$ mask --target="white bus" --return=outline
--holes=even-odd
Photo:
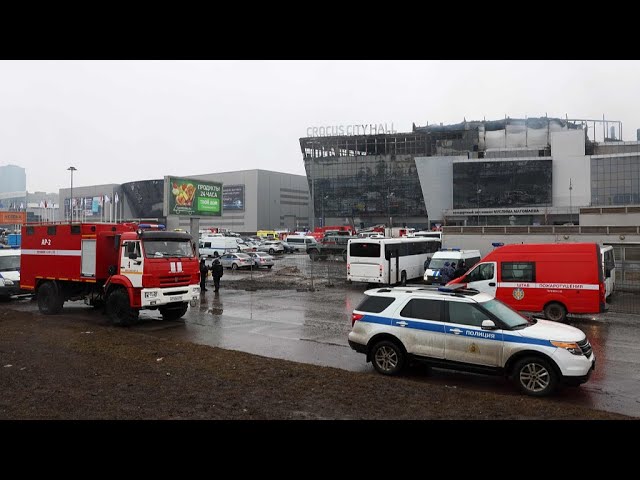
[[[414,238],[415,237],[426,238],[433,238],[437,239],[441,241],[442,239],[442,232],[440,231],[420,231],[413,233]]]
[[[425,265],[434,253],[440,249],[441,243],[438,239],[407,237],[399,238],[364,238],[350,239],[348,243],[347,256],[347,281],[352,282],[359,282],[374,283],[390,285],[400,283],[405,285],[407,280],[423,277],[425,269]]]
[[[616,271],[614,253],[613,247],[609,245],[601,245],[600,249],[601,253],[603,270],[603,274],[605,286],[605,298],[607,298],[615,291]]]

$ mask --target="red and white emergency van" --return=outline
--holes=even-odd
[[[185,315],[189,302],[196,303],[200,293],[199,282],[200,278],[199,263],[192,238],[188,233],[163,231],[163,226],[134,223],[47,223],[22,226],[21,289],[35,291],[39,310],[44,314],[58,314],[67,300],[84,300],[88,304],[98,307],[105,306],[110,319],[117,325],[129,325],[137,321],[140,309],[158,309],[165,320],[175,320]]]
[[[606,311],[602,258],[599,245],[595,243],[556,243],[552,244],[512,244],[499,247],[489,253],[473,268],[463,276],[453,280],[448,284],[466,283],[467,287],[488,293],[517,310],[531,312],[544,312],[547,319],[555,321],[565,321],[567,313],[580,314],[596,314]]]

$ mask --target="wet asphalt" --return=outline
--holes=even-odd
[[[365,362],[365,356],[350,349],[346,338],[351,328],[350,313],[361,300],[366,287],[321,287],[314,291],[278,290],[259,289],[254,292],[224,287],[224,276],[219,294],[211,288],[201,296],[198,306],[190,307],[183,319],[171,322],[163,321],[156,311],[142,311],[139,324],[131,328],[145,333],[264,356],[358,372],[374,372],[373,367]],[[554,397],[560,401],[640,417],[640,315],[624,314],[611,312],[598,317],[570,319],[569,323],[585,332],[593,347],[597,360],[596,369],[589,381],[578,388],[564,388]],[[501,377],[470,374],[433,368],[429,373],[418,367],[404,373],[416,381],[446,385],[452,388],[466,388],[499,392],[509,395],[520,395],[511,384]],[[66,302],[63,314],[74,317],[84,324],[104,324],[107,317],[80,302]],[[8,306],[20,310],[37,311],[36,303],[27,298],[13,300]]]

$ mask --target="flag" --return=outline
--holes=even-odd
[[[76,207],[76,198],[73,198],[72,201],[72,207]]]
[[[116,191],[114,198],[114,202],[117,204],[119,201],[118,193]]]
[[[48,208],[48,203],[46,199],[44,201],[44,208]]]
[[[39,206],[41,208],[45,208],[45,202],[41,200]]]
[[[104,200],[105,204],[110,202],[110,200],[108,196],[108,195],[105,194],[104,196]]]
[[[21,203],[20,205],[20,209],[23,210],[24,208],[24,203]]]
[[[98,205],[101,206],[103,205],[103,196],[101,195],[99,196],[98,197]]]

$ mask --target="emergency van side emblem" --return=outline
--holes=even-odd
[[[512,293],[513,297],[517,300],[521,300],[524,298],[525,294],[523,289],[521,288],[515,288]]]

